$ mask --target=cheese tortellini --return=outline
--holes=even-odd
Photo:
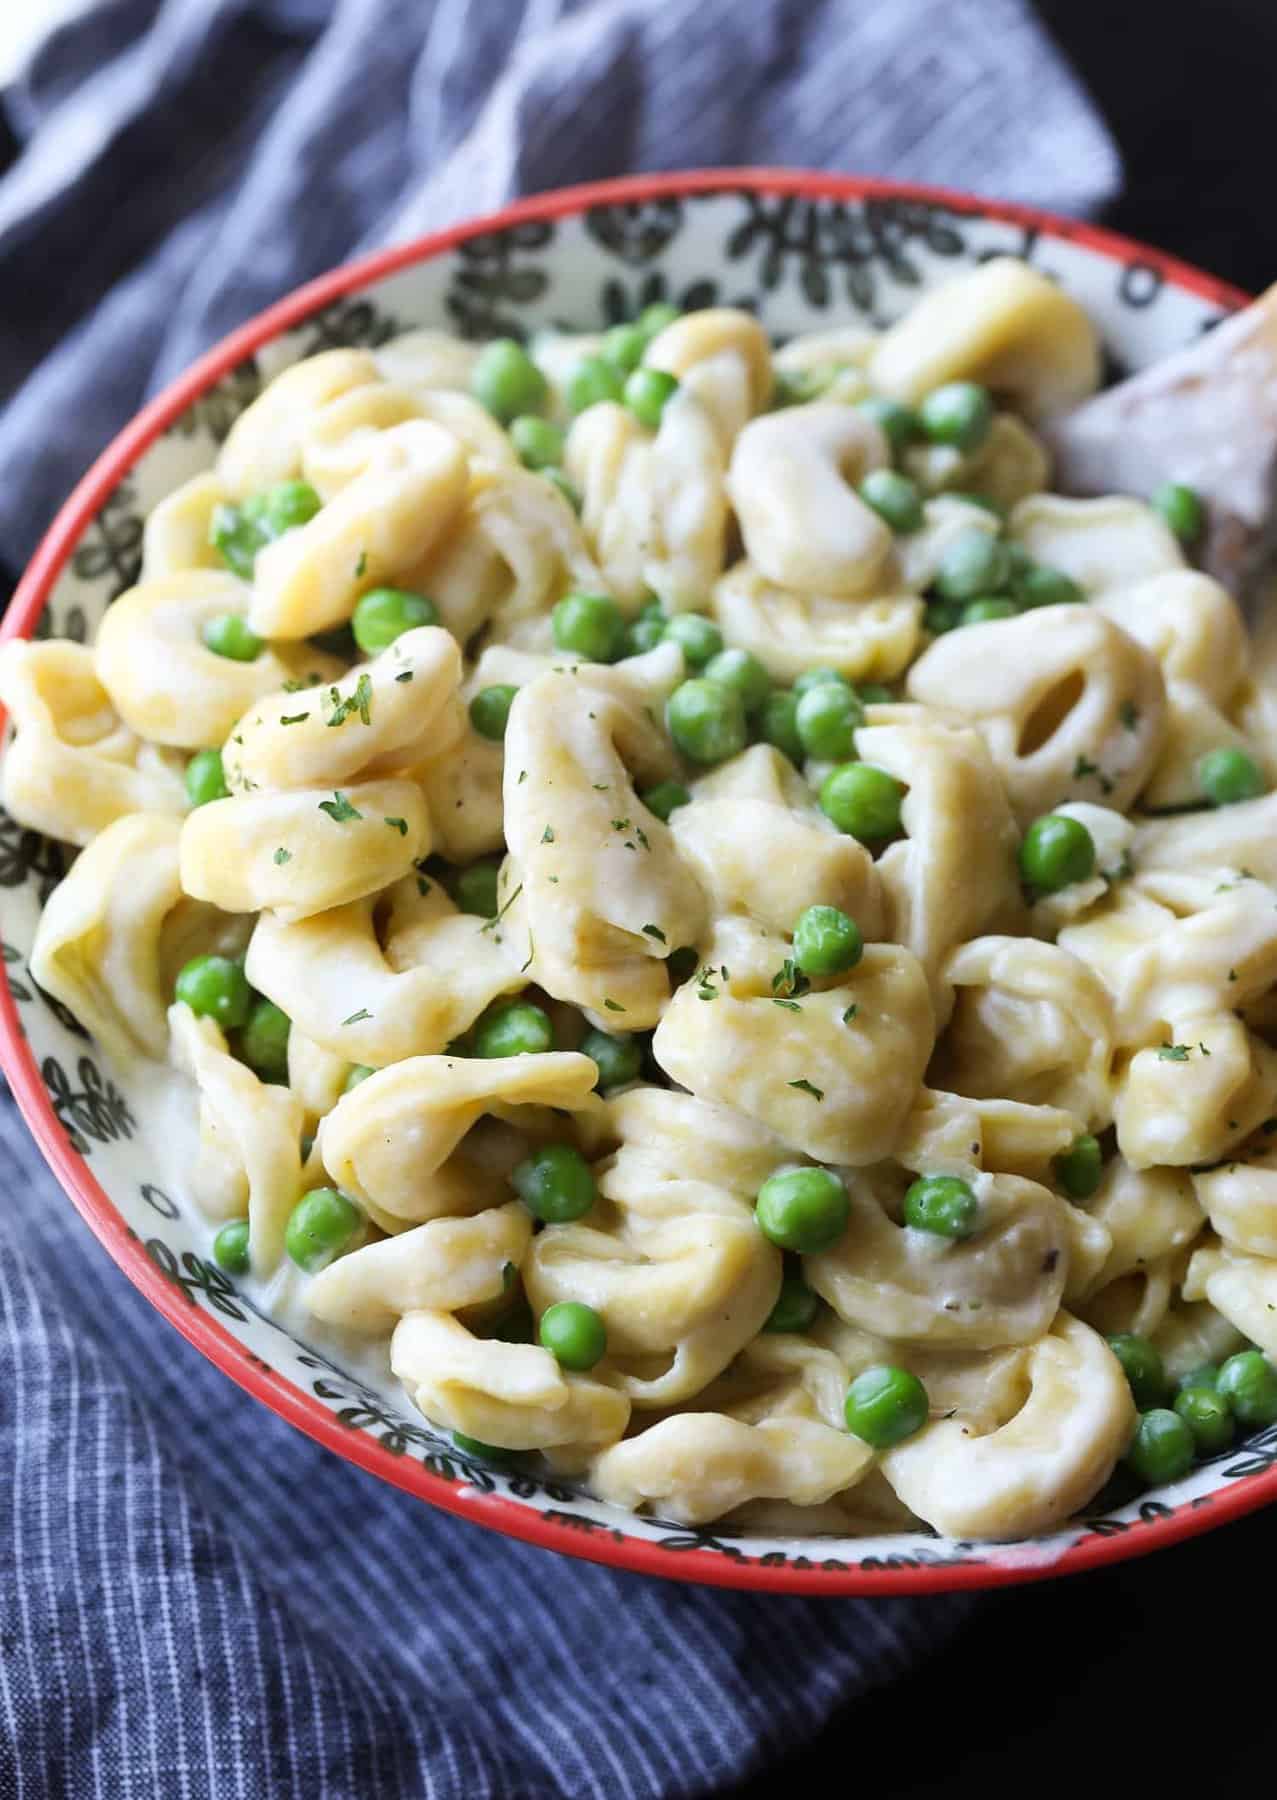
[[[182,1177],[223,1267],[314,1330],[376,1347],[426,1420],[468,1454],[534,1455],[617,1506],[786,1533],[933,1530],[1000,1541],[1053,1530],[1092,1499],[1124,1454],[1145,1477],[1129,1343],[1174,1381],[1253,1342],[1277,1355],[1277,1004],[1277,717],[1233,598],[1189,561],[1160,508],[1136,496],[1055,496],[1043,424],[1098,386],[1097,333],[1065,290],[1012,257],[997,257],[947,282],[884,332],[843,325],[774,347],[758,318],[729,306],[481,347],[423,328],[370,350],[325,350],[279,373],[235,422],[217,459],[152,510],[138,583],[106,609],[94,643],[9,643],[0,653],[0,694],[13,728],[0,779],[10,817],[79,851],[43,911],[29,968],[117,1061],[171,1066],[190,1126]]]

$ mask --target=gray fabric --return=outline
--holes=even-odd
[[[965,1600],[828,1602],[695,1590],[563,1561],[436,1513],[324,1453],[234,1388],[160,1321],[99,1250],[43,1168],[8,1097],[0,1102],[0,1467],[0,1797],[239,1797],[637,1800],[718,1792],[812,1736],[836,1707],[906,1669],[962,1622]],[[1018,0],[374,0],[113,0],[50,40],[4,101],[25,149],[0,191],[0,557],[19,564],[78,474],[145,397],[223,333],[300,282],[357,250],[433,228],[528,190],[631,170],[739,162],[801,163],[933,180],[1073,210],[1096,206],[1118,179],[1113,147]]]

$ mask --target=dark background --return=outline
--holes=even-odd
[[[866,1777],[891,1796],[951,1794],[980,1782],[992,1794],[1022,1786],[1046,1791],[1081,1778],[1102,1797],[1123,1791],[1176,1794],[1196,1780],[1266,1774],[1271,1679],[1266,1656],[1252,1647],[1251,1618],[1268,1603],[1269,1559],[1277,1548],[1277,1524],[1264,1513],[1167,1552],[1087,1576],[1001,1592],[984,1599],[955,1641],[909,1679],[849,1707],[814,1748],[742,1794],[739,1800],[771,1800],[781,1782],[849,1786]],[[1037,0],[1038,12],[1089,87],[1123,152],[1127,186],[1103,222],[1160,245],[1254,292],[1277,278],[1277,152],[1277,0]],[[14,148],[0,117],[0,169]]]
[[[742,1790],[740,1800],[773,1800],[781,1781],[795,1792],[852,1789],[867,1778],[893,1800],[969,1791],[1051,1793],[1080,1782],[1095,1795],[1184,1793],[1192,1784],[1264,1778],[1269,1773],[1272,1685],[1266,1657],[1252,1652],[1254,1622],[1270,1602],[1271,1561],[1277,1553],[1277,1519],[1264,1512],[1186,1545],[1096,1573],[988,1596],[952,1644],[910,1678],[850,1706],[815,1747],[778,1774]],[[1277,0],[1036,0],[1040,15],[1087,84],[1123,152],[1127,186],[1102,222],[1165,248],[1255,293],[1277,279],[1277,150]]]

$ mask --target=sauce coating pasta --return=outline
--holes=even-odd
[[[215,466],[161,502],[147,524],[141,582],[108,610],[93,646],[13,642],[0,651],[0,693],[15,729],[0,772],[8,812],[81,850],[41,917],[30,969],[117,1058],[171,1064],[199,1128],[187,1182],[227,1270],[298,1297],[316,1324],[379,1346],[421,1413],[479,1457],[537,1455],[611,1502],[675,1517],[853,1532],[916,1519],[957,1536],[1012,1540],[1052,1529],[1095,1495],[1121,1459],[1152,1484],[1277,1412],[1277,863],[1277,747],[1235,599],[1189,560],[1201,509],[1183,498],[1053,495],[1045,423],[1099,386],[1097,335],[1077,303],[1024,264],[1001,257],[949,282],[888,330],[815,333],[775,349],[748,313],[654,309],[618,335],[470,346],[433,331],[311,357],[278,375],[238,419]]]

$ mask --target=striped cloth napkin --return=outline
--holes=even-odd
[[[47,1174],[7,1094],[0,1114],[0,1800],[383,1800],[650,1800],[724,1792],[814,1736],[839,1706],[906,1671],[962,1623],[966,1600],[824,1601],[701,1590],[568,1562],[433,1512],[320,1450],[237,1390],[161,1321],[107,1260]],[[495,206],[513,194],[625,171],[734,163],[802,164],[943,182],[1075,212],[1096,208],[1118,185],[1117,155],[1076,82],[1018,0],[232,0],[102,0],[47,41],[2,100],[22,151],[0,188],[0,560],[19,568],[70,485],[144,398],[220,335],[299,282],[355,252]]]

